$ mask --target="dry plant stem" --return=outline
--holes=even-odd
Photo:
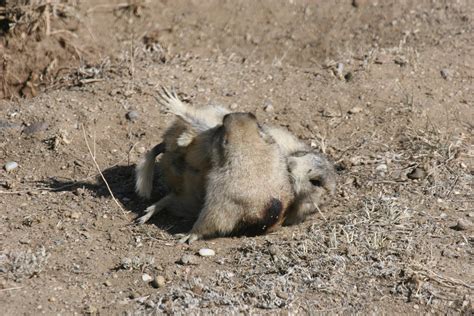
[[[2,289],[0,289],[0,292],[4,292],[14,290],[22,289],[24,287],[22,286],[18,287],[14,287]]]
[[[88,141],[87,138],[84,125],[82,123],[81,127],[82,125],[83,136],[90,155],[93,161],[93,162],[106,186],[112,198],[123,214],[127,213],[116,199],[112,191],[99,166],[94,155],[93,154]]]

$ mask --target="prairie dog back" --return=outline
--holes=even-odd
[[[269,144],[262,136],[255,115],[248,113],[231,113],[224,116],[223,125],[217,128],[214,135],[211,153],[211,161],[212,167],[209,172],[204,206],[190,234],[184,239],[190,242],[207,236],[226,235],[237,232],[256,234],[262,233],[280,224],[284,218],[284,213],[293,197],[285,160],[276,144]]]

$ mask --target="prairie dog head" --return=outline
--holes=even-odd
[[[256,138],[260,138],[259,127],[257,120],[254,114],[250,113],[232,113],[230,114],[226,114],[223,119],[223,141],[229,143],[233,143],[246,142],[250,142],[250,140]]]
[[[327,159],[317,153],[302,151],[294,153],[288,157],[288,167],[293,183],[297,195],[310,195],[316,191],[321,191],[326,190],[330,195],[334,194],[336,183],[334,169]]]

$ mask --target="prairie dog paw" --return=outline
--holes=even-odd
[[[186,243],[190,244],[195,241],[200,239],[200,237],[196,234],[191,234],[193,233],[186,235],[179,240],[179,243]]]

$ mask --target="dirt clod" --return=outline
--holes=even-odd
[[[426,173],[425,170],[419,167],[417,167],[407,174],[407,176],[408,178],[414,180],[423,179],[426,177]]]
[[[155,288],[161,288],[165,286],[166,282],[165,278],[163,276],[159,275],[152,279],[151,285]]]
[[[133,122],[137,120],[138,120],[139,116],[139,113],[137,111],[133,110],[126,113],[126,118],[131,121]]]
[[[450,227],[455,230],[460,231],[472,230],[474,227],[473,223],[469,220],[464,218],[459,218],[456,224]]]

